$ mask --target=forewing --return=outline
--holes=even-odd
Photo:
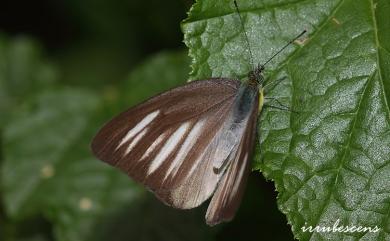
[[[228,114],[239,86],[240,81],[225,79],[209,79],[211,80],[195,81],[171,90],[152,98],[139,105],[134,107],[119,115],[104,126],[92,141],[92,150],[98,158],[125,171],[129,176],[145,185],[154,192],[161,200],[170,205],[179,208],[191,208],[197,206],[209,197],[215,189],[221,175],[213,172],[212,155],[216,145],[215,140],[221,130],[223,122]],[[183,190],[183,186],[190,189]]]
[[[250,165],[251,155],[253,151],[256,129],[256,125],[258,113],[258,101],[255,101],[251,113],[246,123],[244,132],[241,136],[241,139],[238,146],[233,151],[230,156],[231,160],[228,162],[228,166],[216,189],[208,207],[206,215],[206,223],[212,226],[225,221],[229,221],[233,218],[240,203],[245,189],[246,181],[250,171]]]

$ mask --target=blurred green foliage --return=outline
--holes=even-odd
[[[0,240],[10,241],[31,240],[41,241],[56,240],[62,241],[113,240],[235,240],[239,237],[256,240],[250,232],[261,227],[264,237],[279,240],[292,239],[284,218],[277,210],[274,198],[273,186],[256,175],[251,177],[246,198],[235,220],[231,223],[212,228],[207,227],[204,222],[205,206],[189,211],[174,210],[160,203],[152,194],[133,182],[120,171],[106,165],[92,156],[89,146],[91,139],[101,125],[118,113],[155,94],[186,82],[190,68],[190,58],[183,47],[179,21],[184,19],[191,2],[164,2],[155,0],[147,3],[140,1],[79,1],[27,3],[22,10],[13,2],[1,9],[0,22],[0,124]]]

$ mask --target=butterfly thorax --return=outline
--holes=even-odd
[[[263,82],[264,82],[264,78],[262,74],[262,73],[264,70],[264,66],[262,65],[258,65],[258,66],[253,69],[253,70],[248,73],[248,83],[251,85],[255,85],[262,86]]]
[[[252,110],[252,108],[254,105],[255,101],[258,101],[258,95],[259,97],[258,88],[258,84],[254,85],[249,82],[246,83],[243,83],[240,87],[236,96],[235,99],[233,106],[233,110],[234,122],[239,123],[240,123],[247,120],[244,119],[247,118]]]
[[[264,77],[262,74],[264,67],[263,65],[258,65],[254,70],[250,71],[248,75],[248,78],[247,85],[251,86],[257,89],[258,93],[258,99],[259,105],[258,104],[259,111],[258,109],[259,113],[260,113],[264,103],[264,96],[263,89]]]

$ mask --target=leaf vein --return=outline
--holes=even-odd
[[[331,185],[330,191],[329,192],[328,197],[324,202],[324,204],[320,211],[317,219],[314,223],[317,225],[321,218],[324,213],[325,209],[329,206],[330,202],[331,199],[335,191],[335,187],[336,187],[340,172],[343,167],[344,163],[346,159],[347,151],[349,148],[352,138],[354,132],[352,131],[355,129],[358,115],[360,110],[361,110],[361,107],[367,88],[374,77],[376,72],[375,70],[366,83],[363,90],[357,107],[357,111],[353,121],[352,127],[346,144],[346,147],[344,148],[343,155],[335,172],[336,176],[334,181]],[[311,240],[312,236],[313,236],[314,232],[310,234],[310,236],[309,240]]]

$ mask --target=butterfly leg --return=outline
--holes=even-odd
[[[284,108],[289,109],[291,109],[289,107],[280,102],[277,98],[273,97],[265,97],[265,100],[269,100],[274,101],[279,105]]]
[[[268,82],[267,80],[268,83],[264,85],[264,92],[267,93],[277,86],[278,85],[284,80],[287,79],[287,76],[283,76],[285,77]]]
[[[268,104],[264,104],[264,108],[272,108],[281,110],[288,111],[295,113],[299,113],[298,112],[293,110],[289,107],[281,103],[278,99],[271,97],[267,97],[264,99],[269,99],[274,101],[278,103],[279,106],[276,106]]]

